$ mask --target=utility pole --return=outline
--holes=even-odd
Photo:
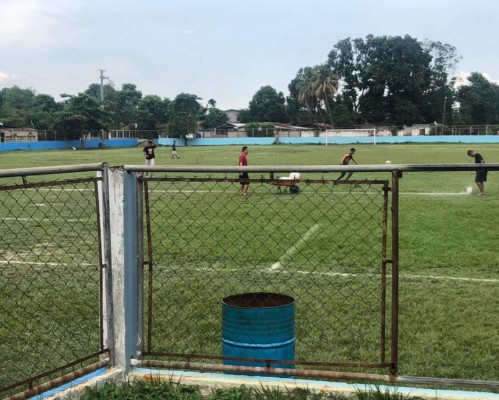
[[[106,71],[102,69],[100,69],[100,100],[103,101],[104,99],[104,94],[103,83],[104,79],[110,80],[108,79],[110,78],[103,75],[105,74],[102,74]]]
[[[442,124],[442,134],[443,134],[445,119],[445,114],[446,106],[447,96],[445,96],[444,99],[443,107]]]
[[[104,100],[104,87],[103,83],[104,79],[110,80],[109,79],[109,77],[104,76],[104,74],[105,70],[101,69],[100,70],[100,101],[103,102]],[[103,148],[105,147],[104,138],[105,138],[105,134],[104,130],[101,130],[101,136],[100,147]],[[102,103],[100,107],[104,107]]]

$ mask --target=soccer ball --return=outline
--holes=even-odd
[[[389,160],[385,161],[385,164],[391,164],[391,162],[392,161]]]

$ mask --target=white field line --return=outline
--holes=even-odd
[[[457,281],[479,283],[499,283],[499,279],[455,277],[439,276],[431,276],[407,274],[400,274],[400,278],[411,280],[432,280],[453,281]],[[282,270],[278,273],[285,274],[293,274],[325,276],[342,277],[347,278],[356,277],[360,275],[365,276],[370,276],[375,277],[380,275],[378,274],[365,274],[351,273],[329,272],[307,271],[300,270],[294,271],[288,271]],[[213,268],[193,268],[192,271],[203,272],[208,272],[219,273],[221,269]],[[258,271],[264,273],[268,273],[270,272],[275,273],[275,271],[269,268]],[[234,268],[235,269],[225,269],[222,271],[233,272],[239,272],[242,270]],[[386,277],[390,280],[390,275]]]
[[[410,280],[431,280],[452,281],[456,281],[476,283],[499,283],[499,279],[473,278],[438,276],[431,276],[407,274],[401,274],[399,278],[404,278]],[[379,276],[379,274],[357,274],[351,273],[329,272],[305,271],[301,270],[295,271],[287,271],[283,270],[278,273],[285,274],[296,274],[307,275],[328,276],[349,278],[361,275],[366,276]],[[8,260],[0,260],[0,264],[9,265],[9,264],[24,265],[36,265],[59,266],[65,266],[74,265],[74,263],[46,262],[32,262]],[[198,268],[186,268],[182,265],[182,271],[188,270],[198,272],[206,272],[221,273],[221,268]],[[241,272],[240,268],[222,269],[222,271],[229,272]],[[259,270],[259,272],[266,273],[275,273],[275,271],[268,268]],[[97,265],[92,263],[80,263],[77,265],[88,266],[92,266]],[[158,265],[160,268],[162,265]]]
[[[311,235],[319,228],[319,224],[315,224],[307,230],[303,236],[297,241],[295,245],[292,246],[278,259],[279,260],[270,266],[269,271],[274,271],[279,269],[282,267],[282,263],[284,262],[297,252],[296,251],[311,237]]]
[[[30,262],[24,261],[4,260],[0,260],[0,264],[15,265],[13,264],[19,265],[50,266],[55,266],[53,267],[62,266],[74,266],[75,264],[76,263],[72,263],[50,262],[36,262],[38,261]],[[89,263],[78,263],[78,265],[85,266],[94,266],[98,265],[97,261],[95,264]]]
[[[82,192],[87,191],[95,191],[95,190],[88,188],[51,188],[42,187],[38,188],[28,188],[24,190],[29,191],[60,191],[78,191]],[[19,188],[22,189],[22,187]]]
[[[412,195],[433,196],[461,196],[465,195],[466,196],[471,194],[471,192],[400,192],[400,194],[405,195]]]
[[[9,221],[30,222],[48,222],[61,221],[75,223],[73,222],[92,221],[94,220],[90,218],[80,219],[66,219],[61,217],[49,218],[36,219],[32,218],[26,218],[6,217],[2,217],[4,218],[0,218],[1,221]]]

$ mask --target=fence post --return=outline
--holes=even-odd
[[[142,236],[139,232],[139,203],[137,187],[137,177],[135,173],[128,173],[119,168],[110,168],[108,173],[109,213],[109,259],[108,263],[110,284],[105,285],[105,298],[110,309],[107,313],[108,320],[103,323],[109,327],[109,334],[108,343],[112,356],[112,366],[124,369],[125,374],[131,369],[130,359],[137,357],[140,339],[139,332],[140,319],[139,290],[142,280],[139,266],[140,262],[139,241]]]
[[[399,328],[399,273],[398,269],[399,265],[399,179],[402,175],[401,171],[394,170],[392,173],[392,203],[391,207],[392,239],[392,252],[391,256],[392,266],[392,286],[391,299],[392,305],[391,338],[391,363],[390,372],[392,375],[396,375],[398,371],[398,350]]]

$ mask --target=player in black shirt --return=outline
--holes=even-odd
[[[478,194],[483,195],[484,195],[484,184],[487,180],[487,170],[485,169],[478,169],[476,172],[475,181],[479,189],[480,193]],[[467,155],[474,158],[475,159],[475,163],[480,164],[485,164],[484,158],[483,158],[481,154],[476,152],[473,150],[468,150]]]

